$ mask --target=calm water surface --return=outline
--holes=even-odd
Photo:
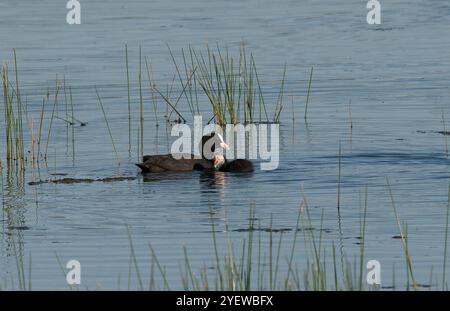
[[[216,225],[219,248],[225,252],[227,238],[238,242],[247,235],[249,208],[254,203],[258,223],[267,229],[272,215],[275,229],[293,229],[303,196],[308,199],[313,224],[319,228],[322,211],[324,247],[331,253],[331,243],[339,240],[337,199],[339,143],[342,149],[341,188],[342,243],[349,260],[358,252],[360,195],[366,185],[368,190],[366,249],[367,258],[381,261],[383,285],[391,285],[392,265],[397,267],[397,281],[404,277],[404,258],[400,240],[391,238],[399,234],[386,185],[386,177],[390,180],[401,219],[408,224],[409,242],[418,282],[427,284],[432,265],[438,275],[442,266],[449,166],[445,151],[445,137],[437,132],[443,130],[442,113],[449,120],[450,53],[450,2],[442,0],[382,2],[382,25],[372,27],[366,23],[366,1],[287,1],[246,0],[218,1],[197,0],[189,1],[82,1],[82,25],[70,26],[65,23],[65,0],[20,1],[4,0],[0,3],[0,60],[11,65],[13,47],[17,51],[22,91],[27,100],[29,112],[37,125],[43,97],[48,87],[54,93],[55,77],[66,78],[72,88],[76,117],[89,124],[76,127],[76,158],[72,161],[71,146],[66,146],[66,124],[58,118],[54,120],[47,167],[40,167],[40,179],[54,178],[55,173],[77,178],[98,178],[112,176],[139,176],[136,180],[106,183],[25,185],[3,170],[0,260],[0,276],[3,283],[12,288],[11,279],[17,283],[14,244],[27,266],[32,254],[32,284],[34,289],[67,289],[65,278],[58,265],[55,253],[63,263],[75,258],[82,263],[82,285],[88,288],[127,288],[130,252],[126,226],[130,226],[140,267],[146,280],[149,274],[149,242],[166,268],[171,288],[182,288],[179,265],[183,263],[182,244],[187,246],[194,271],[214,263],[211,229],[211,216]],[[237,58],[241,42],[254,54],[270,114],[274,110],[284,63],[287,67],[285,106],[281,117],[280,166],[274,172],[257,170],[250,176],[226,175],[206,180],[197,173],[174,174],[144,179],[133,164],[137,161],[138,93],[136,88],[139,44],[151,63],[157,85],[164,90],[175,72],[166,44],[179,56],[180,49],[191,45],[203,50],[206,43],[227,46]],[[150,92],[145,89],[145,154],[167,153],[171,141],[163,119],[166,108],[162,100],[158,100],[158,130],[152,108]],[[133,149],[128,154],[127,94],[124,49],[125,42],[129,46],[133,109]],[[94,85],[102,96],[122,165],[117,165],[103,118],[96,99]],[[302,119],[311,65],[314,72],[307,125]],[[300,266],[305,264],[304,242],[298,242],[296,259]],[[285,232],[282,258],[288,256],[293,234]],[[204,100],[200,106],[205,118],[209,118],[210,105]],[[39,173],[27,171],[26,183]],[[267,233],[262,232],[263,246],[267,250]],[[5,140],[2,135],[0,146],[3,160]],[[188,106],[183,102],[181,112],[189,115]],[[60,105],[58,115],[63,117],[65,113]],[[352,128],[350,128],[349,103],[350,99]],[[4,124],[2,120],[0,132],[4,136]],[[133,273],[132,289],[137,284]]]

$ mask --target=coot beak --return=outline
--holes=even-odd
[[[221,142],[220,145],[220,147],[225,148],[223,149],[229,150],[230,149],[228,145],[229,144],[224,143],[226,142]]]
[[[213,164],[215,169],[219,169],[225,162],[225,158],[224,157],[220,155],[216,155],[214,158]]]
[[[228,145],[225,143],[223,138],[221,134],[218,133],[217,136],[219,137],[220,143],[220,147],[224,149],[228,150],[230,149]]]

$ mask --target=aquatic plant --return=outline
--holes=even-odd
[[[99,104],[104,118],[111,141],[111,142],[116,159],[118,164],[120,165],[120,161],[119,157],[114,140],[108,120],[101,98],[98,92],[97,88],[95,88],[96,93]]]
[[[54,102],[52,112],[48,129],[47,138],[46,142],[44,158],[47,159],[48,150],[51,134],[52,129],[53,121],[55,117],[55,112],[57,107],[59,91],[60,91],[60,84],[57,77],[56,76]]]
[[[305,108],[304,118],[306,121],[307,117],[308,107],[310,95],[311,87],[313,72],[314,67],[311,67],[310,76],[308,86],[306,101]]]
[[[176,108],[181,97],[184,96],[192,116],[200,114],[199,105],[200,95],[204,95],[212,107],[212,116],[210,120],[214,119],[220,125],[257,122],[278,123],[283,107],[283,99],[286,65],[284,69],[280,89],[272,121],[269,120],[263,93],[253,54],[247,54],[244,44],[240,48],[239,57],[235,60],[227,48],[223,50],[218,44],[214,50],[207,45],[205,51],[199,51],[190,46],[187,54],[183,48],[181,51],[182,67],[177,61],[175,56],[169,46],[169,50],[182,90],[181,94],[174,105],[166,96],[162,96],[168,105],[185,121]],[[202,92],[199,93],[198,86]]]
[[[448,188],[447,205],[446,218],[445,229],[444,250],[443,268],[442,279],[442,290],[446,290],[447,289],[446,276],[447,254],[448,239],[449,227],[450,207],[450,180],[449,183]]]
[[[130,87],[130,82],[129,69],[128,52],[128,48],[127,44],[125,44],[126,64],[126,69],[127,85],[127,89],[128,109],[128,152],[131,152],[131,106]]]
[[[131,228],[127,225],[127,231],[130,250],[128,280],[127,290],[133,289],[133,273],[137,279],[137,290],[170,290],[174,287],[198,291],[206,290],[233,291],[262,290],[312,290],[316,291],[329,290],[380,290],[380,285],[367,285],[364,268],[365,256],[365,240],[367,224],[368,202],[368,188],[364,187],[360,192],[360,215],[358,245],[359,251],[352,262],[344,255],[342,267],[338,265],[339,258],[334,241],[329,250],[323,244],[323,231],[324,210],[320,213],[319,225],[312,219],[308,202],[304,196],[299,206],[293,227],[278,229],[273,227],[273,219],[271,215],[268,227],[263,227],[257,219],[255,204],[250,204],[247,227],[241,231],[248,234],[239,240],[232,240],[229,234],[230,230],[226,222],[224,230],[219,230],[213,216],[213,211],[210,212],[212,255],[211,262],[207,262],[198,272],[194,271],[189,255],[189,248],[183,244],[181,263],[180,283],[169,283],[166,268],[158,257],[152,245],[148,243],[150,258],[147,262],[150,268],[147,281],[138,259],[132,237]],[[420,286],[413,273],[411,256],[408,246],[407,228],[400,220],[389,181],[387,181],[388,194],[391,200],[404,251],[405,265],[407,271],[405,288],[398,288],[396,284],[396,265],[393,266],[392,286],[384,286],[388,289],[419,290]],[[14,289],[31,290],[31,254],[29,260],[27,277],[22,252],[18,251],[13,240],[13,253],[16,260],[16,273],[17,289],[13,278],[11,285]],[[449,182],[446,212],[444,256],[442,282],[442,290],[446,290],[446,264],[450,202],[450,184]],[[291,242],[285,260],[281,260],[281,249],[285,244],[286,234],[291,234]],[[217,235],[219,231],[226,235],[226,249],[220,249]],[[263,250],[263,232],[268,240],[268,247]],[[65,277],[65,270],[58,255],[55,256]],[[421,285],[429,288],[432,284],[433,273],[431,269],[428,285]],[[300,266],[297,261],[299,255],[303,256],[304,265]],[[79,289],[78,287],[69,285],[69,289]],[[117,289],[121,290],[119,277]],[[298,242],[302,236],[303,243]],[[3,289],[11,289],[4,285]]]
[[[413,269],[412,258],[411,258],[408,246],[407,225],[403,226],[400,221],[399,215],[396,206],[394,198],[390,184],[388,179],[386,179],[387,184],[389,192],[389,194],[394,212],[397,224],[400,234],[400,239],[401,239],[404,252],[405,259],[407,264],[407,270],[408,284],[409,282],[409,278],[410,276],[413,283],[413,289],[417,289],[417,283],[414,276]]]
[[[442,112],[441,119],[442,117],[443,128],[443,132],[442,132],[444,137],[445,147],[445,152],[447,158],[449,153],[448,148],[448,137],[447,139],[448,133],[446,129],[446,122],[444,112]]]
[[[156,125],[157,128],[159,126],[157,112],[157,101],[154,89],[155,89],[155,86],[153,82],[153,76],[151,68],[151,64],[149,67],[149,64],[147,60],[147,57],[145,57],[145,60],[147,75],[149,86],[151,93],[153,108]]]
[[[293,235],[291,247],[284,265],[280,260],[280,252],[283,241],[284,230],[273,229],[271,217],[269,229],[255,224],[255,209],[253,204],[250,208],[247,238],[242,239],[237,251],[232,239],[228,238],[227,249],[224,255],[220,252],[216,235],[217,227],[211,215],[211,229],[214,263],[213,276],[209,275],[210,268],[202,268],[199,273],[193,273],[187,247],[183,245],[183,263],[181,277],[181,283],[184,290],[217,290],[221,291],[273,290],[380,290],[379,285],[369,285],[365,282],[364,263],[365,237],[367,218],[367,187],[362,192],[362,199],[360,215],[359,255],[352,264],[347,258],[342,266],[341,277],[339,277],[338,261],[334,242],[332,246],[330,259],[326,256],[327,252],[323,245],[323,210],[321,215],[319,229],[314,229],[307,202],[304,199],[299,208],[295,227],[290,231]],[[149,246],[151,250],[151,271],[148,290],[170,290],[171,288],[167,280],[167,272],[158,259],[153,248]],[[295,262],[298,233],[302,233],[305,246],[302,250],[306,257],[306,266],[301,269]],[[410,255],[407,246],[405,246],[406,265],[412,279],[412,285],[407,281],[405,289],[419,289],[418,282],[413,278]],[[139,288],[142,289],[142,272],[138,267],[138,262],[131,241],[131,235],[129,230],[129,235],[132,261],[139,281]],[[269,246],[266,253],[261,253],[261,232],[268,232]],[[156,286],[158,282],[153,270],[156,265],[163,281],[160,287]],[[395,265],[394,268],[393,284],[389,288],[396,289],[395,280]],[[274,243],[274,234],[279,234],[278,243]],[[331,273],[327,270],[330,263],[331,258]],[[259,233],[257,241],[254,237],[255,233]],[[285,273],[279,276],[282,269]],[[314,232],[319,232],[318,238]]]
[[[139,88],[139,135],[140,133],[139,140],[140,147],[139,149],[141,153],[139,154],[139,158],[142,158],[143,154],[144,134],[144,107],[143,103],[142,82],[142,50],[140,45],[139,50],[139,70],[138,74]]]
[[[4,114],[6,138],[6,155],[8,168],[15,167],[20,163],[20,168],[24,171],[26,164],[24,145],[24,137],[23,120],[25,112],[23,101],[22,103],[18,74],[18,69],[16,51],[13,49],[14,56],[15,87],[9,77],[9,72],[7,63],[3,65],[1,74],[2,80],[3,97],[4,105]]]

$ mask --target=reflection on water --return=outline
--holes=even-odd
[[[7,263],[11,265],[11,267],[19,262],[24,262],[24,255],[25,251],[24,240],[24,231],[30,229],[26,218],[27,204],[25,196],[24,181],[25,176],[21,170],[12,170],[6,169],[5,176],[2,168],[0,168],[1,174],[2,214],[2,256]]]
[[[210,172],[202,172],[200,176],[200,183],[202,187],[202,192],[207,193],[214,193],[218,190],[219,191],[222,189],[227,187],[227,178],[226,173],[218,171],[212,171]]]

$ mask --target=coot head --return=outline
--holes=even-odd
[[[225,142],[221,134],[219,133],[211,132],[211,133],[203,136],[199,148],[203,158],[207,160],[212,161],[216,169],[220,167],[225,164],[226,160],[222,153],[218,149],[220,148],[229,150],[229,146]],[[220,147],[216,150],[216,146]]]

